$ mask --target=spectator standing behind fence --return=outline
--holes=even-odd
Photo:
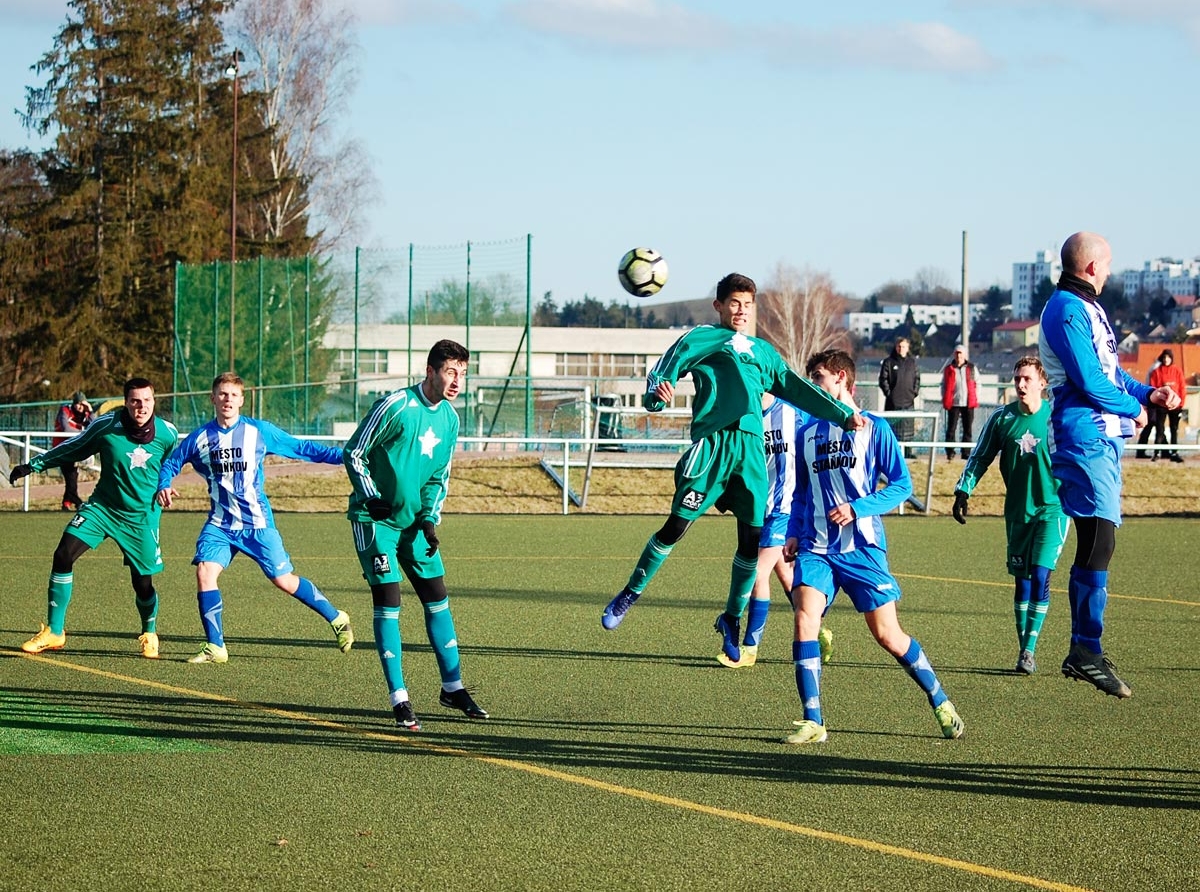
[[[910,353],[910,340],[902,337],[896,340],[893,350],[881,363],[878,384],[885,398],[884,411],[910,411],[914,408],[919,389],[919,372],[916,360]],[[902,444],[911,440],[913,433],[913,420],[908,418],[888,420]]]
[[[946,442],[955,442],[956,425],[961,426],[961,442],[972,442],[973,413],[978,404],[976,385],[976,372],[974,364],[969,361],[965,346],[961,344],[955,346],[952,356],[942,368],[942,403],[947,412]],[[962,447],[961,458],[967,459],[971,451],[970,447]],[[954,456],[954,449],[946,447],[946,457],[951,460]]]
[[[1147,445],[1157,426],[1157,414],[1160,410],[1158,406],[1152,404],[1145,407],[1147,414],[1147,422],[1141,429],[1137,441],[1139,446]],[[1149,385],[1151,377],[1161,364],[1161,360],[1157,358],[1147,373],[1145,383]],[[1151,456],[1143,449],[1137,449],[1136,459],[1145,459]],[[1156,444],[1163,442],[1160,435],[1156,439]],[[1156,450],[1153,454],[1155,459],[1159,458]]]
[[[1187,392],[1183,372],[1175,363],[1172,350],[1166,349],[1158,356],[1158,364],[1151,372],[1149,382],[1152,388],[1169,387],[1182,397]],[[1173,447],[1178,445],[1178,430],[1183,406],[1170,409],[1155,406],[1152,422],[1155,432],[1155,444],[1167,443],[1164,433],[1164,424],[1169,427],[1170,443]],[[1161,454],[1178,463],[1184,461],[1177,450],[1173,449]],[[1160,450],[1155,450],[1152,455],[1152,460],[1159,460]]]
[[[72,395],[71,402],[61,406],[55,418],[54,431],[75,434],[83,431],[94,420],[94,413],[91,405],[82,391],[77,391]],[[63,511],[77,511],[83,501],[78,492],[78,467],[73,461],[62,465],[60,469],[64,482],[64,493],[61,506]],[[55,437],[52,445],[57,446],[67,441],[70,437]]]

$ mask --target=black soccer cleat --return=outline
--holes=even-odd
[[[413,732],[421,731],[421,725],[414,712],[410,701],[406,700],[394,706],[393,709],[397,728]]]
[[[464,687],[454,691],[448,692],[443,689],[439,696],[439,702],[443,707],[460,710],[470,719],[489,719],[489,713],[478,705]]]
[[[1104,693],[1123,699],[1131,697],[1132,692],[1129,686],[1115,674],[1115,666],[1103,653],[1095,654],[1080,644],[1074,644],[1071,649],[1061,668],[1065,677],[1088,682]]]

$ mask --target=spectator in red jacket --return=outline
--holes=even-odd
[[[973,442],[972,430],[974,409],[978,406],[975,366],[968,360],[966,348],[959,343],[942,370],[942,403],[948,414],[946,434],[946,441],[955,441],[955,426],[961,426],[961,442]],[[970,447],[963,447],[960,456],[966,460],[971,452]],[[946,448],[947,459],[954,458],[954,449]]]
[[[1186,395],[1186,386],[1182,370],[1175,364],[1172,350],[1166,348],[1158,358],[1158,366],[1151,372],[1149,383],[1155,388],[1167,386],[1182,397]],[[1170,443],[1173,447],[1178,444],[1178,429],[1183,407],[1170,410],[1159,407],[1154,419],[1155,437],[1155,444],[1165,443],[1164,434],[1164,424],[1169,421]],[[1175,449],[1165,453],[1173,462],[1182,462],[1183,459]],[[1154,450],[1152,460],[1158,460],[1161,451]]]
[[[94,416],[91,405],[82,391],[76,391],[73,395],[70,403],[61,406],[55,419],[54,427],[55,431],[66,433],[77,433],[83,431],[92,421]],[[61,510],[77,511],[82,502],[78,492],[78,468],[73,462],[60,466],[65,486]],[[53,441],[55,446],[66,441],[68,437],[56,437]]]

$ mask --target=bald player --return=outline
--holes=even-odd
[[[1073,519],[1078,540],[1068,586],[1072,625],[1070,651],[1062,665],[1063,676],[1089,682],[1106,694],[1128,699],[1132,693],[1104,652],[1101,643],[1107,594],[1108,566],[1115,548],[1115,529],[1120,525],[1121,461],[1124,440],[1147,422],[1146,405],[1178,408],[1182,398],[1167,386],[1155,389],[1138,382],[1119,367],[1117,340],[1098,298],[1110,273],[1112,251],[1106,239],[1092,232],[1078,232],[1068,237],[1061,250],[1063,273],[1042,314],[1040,353],[1052,393],[1050,452],[1053,474],[1060,482],[1059,495],[1064,512]]]

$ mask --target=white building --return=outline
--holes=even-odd
[[[1126,270],[1121,275],[1126,296],[1132,298],[1140,291],[1146,294],[1153,294],[1161,290],[1173,296],[1200,296],[1200,258],[1186,261],[1178,261],[1167,258],[1163,258],[1144,262],[1142,270]]]
[[[938,327],[961,327],[961,303],[948,304],[885,304],[881,311],[873,313],[853,312],[845,313],[843,327],[858,337],[873,342],[878,332],[893,330],[904,323],[911,308],[914,324],[925,330],[932,324]],[[969,305],[970,322],[974,324],[980,317],[985,309],[982,304]]]
[[[1038,251],[1035,260],[1031,263],[1013,263],[1012,298],[1012,316],[1014,320],[1025,320],[1033,317],[1032,307],[1034,295],[1039,285],[1047,278],[1056,284],[1062,271],[1061,262],[1055,252],[1048,250]]]

